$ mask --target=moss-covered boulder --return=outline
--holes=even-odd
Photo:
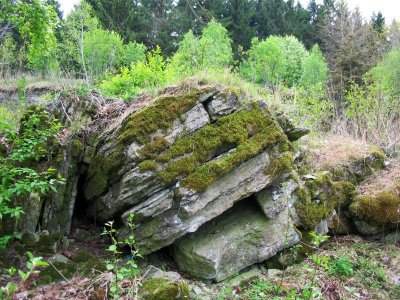
[[[354,221],[358,230],[362,233],[368,235],[375,234],[395,227],[400,224],[400,184],[387,190],[367,195],[361,195],[357,196],[349,208],[355,219]]]
[[[140,290],[140,295],[141,299],[148,300],[189,300],[189,291],[188,284],[182,280],[178,281],[174,281],[170,279],[166,278],[152,278],[145,281],[144,282]]]
[[[248,197],[274,182],[281,181],[282,175],[292,172],[294,163],[291,145],[283,129],[264,106],[249,99],[242,99],[240,94],[231,89],[205,85],[183,89],[177,88],[170,90],[146,103],[142,108],[138,103],[126,108],[128,112],[111,122],[108,128],[96,138],[96,148],[85,175],[83,195],[88,204],[87,214],[99,221],[103,221],[120,216],[126,225],[127,216],[133,212],[136,216],[137,228],[135,232],[137,243],[142,254],[147,254],[171,244],[177,239],[188,233],[196,231],[200,226],[223,213],[239,201]],[[129,233],[128,226],[119,230],[121,239]]]
[[[369,178],[357,187],[357,195],[354,199],[349,207],[348,215],[350,216],[352,221],[359,232],[366,235],[370,235],[381,234],[386,231],[399,226],[400,222],[400,163],[396,160],[390,160],[385,168],[376,172]]]
[[[295,202],[295,211],[300,220],[299,226],[306,230],[322,231],[317,226],[322,226],[326,228],[322,233],[326,233],[328,229],[328,225],[325,220],[333,215],[335,208],[341,208],[349,205],[354,197],[355,193],[355,189],[354,185],[346,181],[340,182],[333,181],[331,172],[322,172],[315,174],[310,174],[303,177],[303,184],[294,192]],[[324,220],[326,224],[321,224]]]

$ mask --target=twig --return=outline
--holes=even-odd
[[[54,265],[51,261],[49,261],[50,265],[58,272],[63,279],[69,283],[72,283],[65,277],[64,276]]]

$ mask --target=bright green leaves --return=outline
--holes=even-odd
[[[189,31],[184,37],[176,54],[172,57],[168,68],[173,74],[176,77],[192,75],[200,71],[219,71],[229,67],[233,60],[233,55],[231,43],[227,30],[220,24],[213,20],[203,29],[202,36],[199,38],[195,37],[192,31]]]
[[[271,36],[263,41],[259,41],[258,38],[253,38],[250,50],[246,53],[248,58],[242,64],[240,68],[242,75],[250,81],[272,87],[280,83],[284,83],[285,85],[290,87],[298,84],[303,73],[303,61],[307,56],[307,52],[303,44],[294,37],[292,36],[281,37],[275,36]]]
[[[87,71],[90,78],[102,75],[109,70],[113,70],[119,63],[121,55],[124,49],[122,39],[118,34],[101,29],[95,29],[84,34],[83,43],[83,50],[85,62],[87,65]]]
[[[7,216],[13,218],[18,219],[24,211],[22,209],[24,201],[40,201],[40,198],[52,191],[55,192],[57,184],[62,184],[65,182],[59,175],[54,168],[48,167],[36,169],[29,166],[33,163],[42,161],[53,153],[49,150],[54,147],[56,137],[61,128],[61,126],[57,120],[51,117],[48,112],[41,108],[37,107],[28,109],[25,113],[21,121],[19,132],[8,132],[7,137],[11,146],[9,152],[3,157],[0,156],[0,220]],[[1,242],[1,247],[4,247],[6,243]]]
[[[53,7],[40,0],[33,0],[31,1],[17,1],[15,5],[12,6],[12,12],[13,16],[11,20],[17,27],[20,34],[27,48],[27,58],[29,65],[33,70],[42,72],[49,69],[51,70],[57,68],[56,54],[57,46],[57,41],[55,35],[55,30],[59,20]]]
[[[324,85],[328,79],[328,73],[329,69],[324,57],[318,45],[314,45],[310,52],[303,62],[303,71],[300,82],[302,86],[307,87],[314,86],[320,84]]]

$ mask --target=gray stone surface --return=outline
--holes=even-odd
[[[122,218],[125,223],[131,213],[135,214],[135,222],[140,222],[144,219],[148,217],[154,217],[164,212],[172,207],[174,196],[174,192],[169,190],[164,190],[155,194],[149,198],[145,201],[136,206],[131,209],[127,210],[122,216]]]
[[[207,110],[210,115],[211,120],[213,121],[217,119],[222,116],[230,114],[236,110],[237,108],[238,103],[238,99],[234,94],[230,93],[224,94],[226,93],[223,93],[218,95],[214,96],[214,98],[207,106]]]
[[[236,274],[244,268],[266,260],[280,251],[297,243],[300,239],[294,228],[286,210],[277,215],[275,219],[269,221],[255,204],[245,201],[216,220],[207,224],[194,233],[186,236],[174,243],[174,258],[180,269],[185,271],[198,278],[220,281]]]
[[[178,186],[176,193],[180,195],[180,199],[176,199],[175,204],[171,209],[142,223],[136,230],[136,240],[142,254],[150,253],[169,245],[187,233],[194,232],[203,224],[218,216],[230,208],[237,202],[252,195],[252,194],[261,190],[271,183],[272,179],[270,176],[264,174],[264,171],[271,161],[268,153],[264,152],[259,155],[245,162],[210,186],[206,191],[200,194]],[[129,233],[122,230],[121,237]]]
[[[396,245],[400,245],[400,232],[392,232],[384,237],[384,241],[387,243]]]
[[[386,224],[384,225],[379,225],[368,222],[364,220],[357,219],[353,221],[355,225],[357,230],[362,234],[367,235],[375,235],[383,233],[386,230],[390,229],[395,227],[395,225]]]
[[[288,207],[292,207],[293,203],[292,193],[297,189],[298,185],[294,180],[289,180],[283,183],[282,183],[277,186],[272,186],[271,188],[267,188],[255,194],[258,203],[266,216],[271,219],[273,218],[283,210]]]
[[[73,262],[65,256],[60,254],[56,254],[52,256],[48,259],[51,263],[55,264],[53,263],[59,263],[68,264]]]

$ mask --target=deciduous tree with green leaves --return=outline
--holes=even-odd
[[[121,62],[121,57],[124,53],[123,43],[121,38],[118,34],[101,29],[95,29],[84,34],[83,49],[85,62],[90,78],[100,77],[108,71],[114,70]]]
[[[310,52],[303,62],[303,72],[301,78],[300,83],[304,88],[320,84],[325,85],[328,79],[328,66],[322,53],[318,45],[314,45]]]
[[[15,24],[27,48],[27,54],[28,66],[32,69],[41,72],[43,76],[46,71],[57,69],[58,64],[56,58],[57,40],[55,34],[56,27],[59,21],[58,17],[52,5],[49,5],[42,1],[38,0],[33,0],[29,1],[15,1],[11,13],[14,15],[10,17],[13,24]]]
[[[250,49],[247,53],[248,57],[242,64],[240,68],[241,73],[244,77],[252,82],[263,84],[267,87],[273,88],[281,79],[280,77],[284,68],[284,59],[283,57],[279,39],[276,37],[271,37],[261,42],[257,37],[252,40],[252,45]]]
[[[175,54],[171,59],[168,69],[173,73],[175,77],[191,75],[203,70],[212,71],[219,71],[230,67],[233,61],[233,55],[231,41],[225,28],[214,20],[212,20],[203,30],[201,38],[196,38],[191,30],[184,37],[177,52]]]

